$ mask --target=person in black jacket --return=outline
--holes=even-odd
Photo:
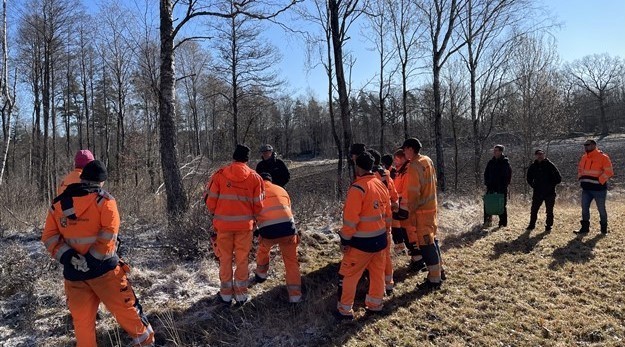
[[[558,169],[549,159],[545,157],[545,152],[539,148],[535,152],[535,160],[528,169],[526,178],[528,183],[533,189],[532,204],[531,208],[530,221],[527,230],[531,230],[535,229],[538,211],[544,200],[546,211],[545,231],[551,231],[554,220],[553,208],[554,209],[556,194],[556,185],[560,183],[562,178]]]
[[[507,200],[508,186],[511,182],[512,172],[507,156],[503,154],[505,147],[502,145],[495,145],[493,149],[494,156],[487,164],[484,174],[484,183],[487,188],[487,193],[497,193],[504,194],[504,210],[503,214],[499,215],[499,227],[507,227]],[[484,213],[484,227],[490,227],[492,223],[492,216]]]
[[[272,178],[273,183],[283,187],[287,184],[290,179],[290,174],[288,169],[283,161],[279,159],[277,159],[274,151],[272,146],[268,144],[261,146],[260,150],[262,159],[256,166],[256,172],[259,174],[265,172],[270,174]]]

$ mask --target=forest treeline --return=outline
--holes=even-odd
[[[51,199],[61,175],[68,170],[76,149],[88,148],[107,165],[113,182],[134,185],[147,181],[145,188],[155,192],[164,181],[168,197],[168,210],[181,201],[169,198],[180,194],[180,167],[198,157],[214,160],[229,160],[236,142],[253,146],[271,142],[282,157],[293,159],[344,158],[351,143],[362,142],[387,153],[408,137],[417,136],[429,148],[436,163],[440,188],[445,190],[445,161],[471,156],[474,183],[479,185],[485,150],[502,139],[521,145],[528,158],[536,145],[581,133],[606,134],[625,130],[625,70],[622,58],[595,51],[576,61],[561,61],[553,35],[559,23],[535,0],[352,0],[192,1],[102,0],[96,5],[80,0],[4,0],[0,103],[2,132],[0,185],[14,181],[27,182],[43,202]],[[279,73],[277,61],[293,59],[265,34],[270,26],[306,43],[309,66],[322,66],[328,82],[325,96],[296,95],[284,85],[287,78]],[[380,66],[367,85],[356,89],[350,78],[358,68],[357,59],[374,59]],[[350,51],[350,40],[360,30],[372,51],[369,57],[355,57]],[[342,159],[338,169],[344,171]]]

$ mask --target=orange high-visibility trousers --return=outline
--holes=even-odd
[[[392,247],[393,244],[391,235],[389,232],[388,237],[388,243],[387,247],[384,252],[385,252],[385,272],[384,270],[385,278],[385,290],[390,291],[394,290],[393,269],[393,265],[391,257]]]
[[[222,231],[217,230],[217,254],[220,266],[220,277],[221,287],[220,294],[223,301],[231,301],[233,293],[236,301],[242,302],[247,300],[247,289],[249,273],[248,264],[248,257],[251,249],[253,234],[251,230],[228,231],[230,230]],[[234,283],[233,280],[233,267],[232,269],[233,257],[237,267],[234,271]]]
[[[354,314],[352,309],[357,285],[365,269],[369,270],[369,289],[365,301],[366,308],[373,311],[378,311],[382,309],[385,284],[384,283],[385,250],[372,253],[365,252],[350,246],[344,254],[340,267],[339,274],[342,278],[341,288],[341,296],[337,305],[338,313],[348,316]]]
[[[419,211],[410,217],[410,221],[413,227],[411,228],[407,228],[407,231],[410,242],[415,243],[419,246],[433,244],[437,231],[436,211],[430,211],[421,213]]]
[[[68,305],[73,321],[77,343],[77,347],[96,347],[96,316],[99,305],[101,301],[115,318],[120,325],[132,339],[134,346],[146,346],[154,343],[154,333],[149,323],[143,313],[125,272],[121,266],[117,266],[116,268],[99,277],[83,281],[65,281],[65,291]]]
[[[289,298],[289,302],[295,303],[300,301],[302,296],[301,287],[301,277],[297,255],[297,247],[299,243],[299,237],[296,235],[292,235],[274,239],[259,238],[259,244],[256,256],[257,267],[255,273],[261,278],[267,278],[267,274],[269,269],[270,255],[270,250],[273,245],[278,244],[285,267],[285,277]]]
[[[441,281],[442,261],[436,239],[437,228],[436,211],[420,213],[418,212],[410,219],[414,227],[407,230],[410,241],[416,243],[421,250],[423,259],[427,265],[428,271],[428,279],[432,282],[438,283]]]

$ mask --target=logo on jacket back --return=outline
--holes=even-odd
[[[373,205],[374,209],[378,209],[379,208],[379,204],[378,200],[374,200],[373,203]]]
[[[233,186],[232,185],[230,181],[227,181],[227,182],[226,186],[229,187]]]
[[[63,226],[63,228],[67,227],[67,217],[61,217],[60,220],[60,224],[62,228]]]

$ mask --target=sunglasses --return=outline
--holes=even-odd
[[[588,143],[584,144],[584,146],[590,146],[594,144],[591,143]]]

